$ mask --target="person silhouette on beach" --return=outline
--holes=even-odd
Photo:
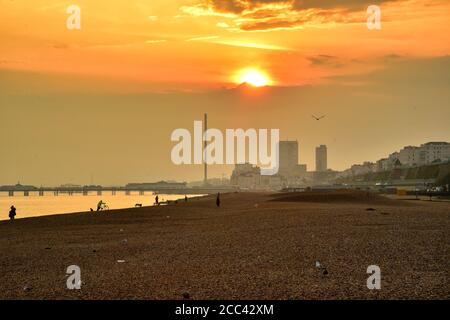
[[[103,209],[103,204],[105,203],[101,200],[100,200],[97,206],[97,211],[99,211]]]
[[[160,196],[156,195],[155,200],[155,204],[158,205],[159,205],[159,197]]]
[[[216,202],[216,206],[219,207],[220,207],[221,202],[220,197],[220,193],[217,194]]]
[[[13,206],[12,205],[9,212],[9,216],[10,220],[14,220],[16,215],[16,208]]]
[[[188,198],[186,194],[185,197],[185,202],[188,202]]]

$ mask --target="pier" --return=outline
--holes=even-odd
[[[210,194],[225,193],[237,191],[237,188],[227,187],[213,187],[185,188],[138,188],[116,187],[86,188],[74,188],[46,187],[36,188],[21,188],[20,189],[14,188],[9,189],[5,188],[0,188],[0,193],[7,193],[10,198],[18,195],[22,195],[26,197],[33,196],[40,196],[51,195],[55,196],[66,195],[73,196],[71,195],[79,194],[83,196],[94,195],[100,196],[107,193],[111,194],[113,196],[120,194],[124,194],[128,196],[132,194],[136,194],[143,196],[150,194],[181,194],[185,195],[200,194]]]

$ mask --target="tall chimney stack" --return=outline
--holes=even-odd
[[[208,180],[207,173],[207,166],[206,151],[207,143],[208,142],[204,141],[204,152],[203,150],[204,158],[204,184],[207,185],[207,178]],[[206,136],[206,132],[208,128],[207,119],[207,113],[205,113],[204,116],[204,139]]]

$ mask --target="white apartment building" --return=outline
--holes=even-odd
[[[374,164],[366,161],[364,164],[354,165],[351,168],[341,172],[340,176],[345,177],[355,175],[360,175],[371,172],[392,170],[396,166],[407,167],[420,166],[430,164],[437,162],[445,162],[450,161],[450,143],[446,142],[429,142],[418,146],[406,146],[398,152],[391,153],[387,158],[380,159]]]
[[[437,160],[446,161],[450,160],[450,143],[444,142],[431,142],[424,144],[420,147],[424,153],[423,158],[424,156],[425,162],[426,164],[431,163]]]
[[[450,160],[450,143],[444,142],[430,142],[421,145],[420,147],[410,146],[403,148],[400,152],[396,152],[390,155],[390,160],[395,158],[400,161],[402,165],[411,166],[430,164],[436,161],[441,161],[445,162]]]
[[[385,158],[381,159],[376,162],[376,166],[374,171],[385,171],[390,170],[393,166],[393,160],[389,158]]]

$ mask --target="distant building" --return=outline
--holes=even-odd
[[[443,162],[450,161],[450,143],[444,142],[431,142],[420,145],[420,147],[412,146],[407,146],[402,149],[398,152],[393,152],[389,157],[391,164],[395,162],[395,160],[399,160],[402,165],[408,167],[424,165],[439,162]],[[391,167],[386,170],[391,169],[392,165]]]
[[[444,162],[446,161],[450,161],[450,143],[446,142],[430,142],[421,145],[420,147],[422,152],[422,159],[428,164],[438,161]]]
[[[352,173],[352,175],[361,175],[369,173],[375,171],[376,164],[375,164],[371,162],[364,162],[363,164],[359,164],[353,165],[350,169]]]
[[[303,179],[306,174],[307,168],[305,164],[299,164],[299,146],[298,141],[280,141],[279,146],[279,170],[278,175],[281,176],[287,185],[297,184],[299,183],[298,179]]]
[[[263,189],[266,189],[277,190],[281,189],[283,185],[283,179],[281,176],[277,175],[274,175],[270,176],[261,176],[261,180],[260,181],[261,185],[259,186]]]
[[[266,176],[261,176],[261,169],[248,163],[242,164],[237,164],[234,169],[230,180],[231,185],[246,189],[279,189],[290,186],[296,186],[304,184],[307,169],[306,165],[298,164],[299,160],[299,147],[297,141],[279,141],[279,170],[276,175]]]
[[[355,164],[349,169],[340,172],[339,177],[347,177],[361,175],[372,172],[376,172],[389,171],[397,169],[417,166],[421,166],[435,163],[450,162],[450,143],[446,142],[430,142],[420,145],[419,147],[415,146],[407,146],[401,149],[400,151],[391,153],[387,158],[382,158],[375,163],[366,162],[362,164]]]
[[[33,190],[38,190],[38,188],[34,186],[30,185],[22,185],[19,183],[15,184],[17,185],[8,185],[0,186],[0,191],[7,190],[12,191],[16,191]]]
[[[316,171],[319,172],[323,172],[327,171],[327,149],[326,145],[320,145],[320,146],[316,148]]]
[[[230,185],[237,186],[244,189],[255,189],[260,186],[261,172],[260,168],[247,163],[243,164],[236,164],[235,168],[232,173],[230,181]]]
[[[284,175],[290,175],[295,169],[299,162],[299,157],[298,152],[299,154],[298,141],[279,141],[279,174]]]
[[[379,160],[376,162],[376,171],[380,172],[382,171],[386,171],[390,169],[391,167],[391,163],[392,161],[388,158],[384,158]]]
[[[402,164],[408,166],[413,166],[422,164],[424,161],[422,158],[422,151],[420,147],[410,146],[406,146],[398,152],[395,153],[390,156],[390,158],[397,158],[400,162]]]

